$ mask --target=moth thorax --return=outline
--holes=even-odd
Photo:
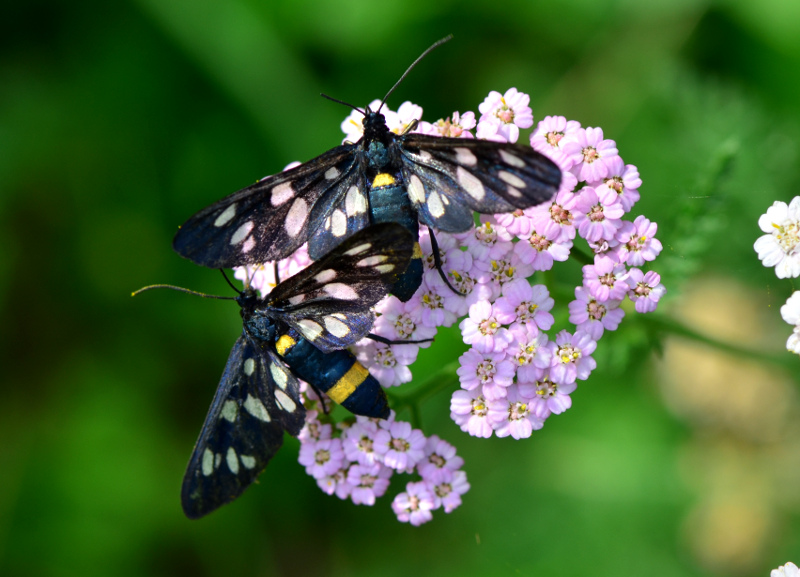
[[[272,319],[259,313],[257,311],[245,317],[244,321],[245,329],[253,336],[259,339],[267,341],[272,341],[276,339],[277,335],[277,327]]]
[[[389,160],[389,154],[384,144],[378,141],[370,141],[367,152],[368,163],[371,168],[380,170],[388,164]]]

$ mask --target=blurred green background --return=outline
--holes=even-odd
[[[295,2],[150,0],[122,2],[33,0],[5,5],[0,30],[0,272],[2,390],[0,396],[0,576],[345,575],[534,575],[763,576],[788,560],[800,561],[800,432],[797,360],[783,351],[791,328],[780,320],[779,309],[794,287],[760,265],[753,250],[758,218],[775,199],[789,201],[800,189],[797,142],[800,136],[800,3],[793,0],[484,2],[392,2],[300,0]],[[178,258],[169,247],[175,228],[196,210],[296,160],[306,160],[339,143],[346,109],[318,97],[320,91],[362,105],[383,95],[420,51],[449,32],[456,37],[421,64],[390,99],[392,110],[408,99],[422,106],[428,121],[477,107],[489,91],[515,87],[530,94],[534,115],[560,114],[603,129],[643,177],[642,200],[633,211],[657,221],[665,250],[656,265],[671,293],[658,314],[627,320],[597,348],[598,371],[573,394],[574,407],[525,441],[471,439],[449,420],[449,390],[427,401],[421,413],[426,434],[437,434],[457,445],[472,485],[462,507],[418,529],[396,522],[390,498],[406,484],[401,476],[375,507],[359,507],[324,495],[296,462],[298,444],[290,439],[257,484],[235,503],[198,522],[184,519],[178,501],[183,470],[240,324],[236,305],[163,292],[130,299],[132,289],[162,281],[218,294],[229,292],[219,275]],[[445,331],[413,368],[419,379],[462,350],[457,333]],[[554,292],[563,311],[579,278],[578,265],[556,267]]]

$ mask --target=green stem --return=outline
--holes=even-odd
[[[408,409],[411,415],[412,424],[417,428],[421,428],[421,418],[420,407],[423,402],[430,397],[435,395],[444,390],[454,388],[458,383],[458,378],[456,372],[459,365],[458,361],[451,361],[415,389],[412,393],[405,395],[392,395],[392,405],[398,414],[405,409]]]
[[[589,255],[587,254],[577,247],[573,246],[570,250],[570,257],[573,258],[583,265],[589,265],[594,264],[594,255]]]
[[[648,314],[640,317],[641,321],[659,330],[702,343],[732,355],[777,365],[789,371],[797,371],[797,360],[788,355],[778,355],[768,352],[761,352],[719,340],[699,332],[677,321],[658,314]]]

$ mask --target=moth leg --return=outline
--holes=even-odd
[[[435,266],[441,278],[444,282],[453,292],[459,296],[464,296],[461,292],[454,288],[450,283],[443,269],[439,250],[438,243],[431,227],[428,227]]]
[[[401,136],[414,131],[417,127],[419,123],[419,119],[412,119],[412,120],[406,127],[401,134]]]
[[[308,381],[305,381],[314,392],[317,396],[322,407],[323,411],[325,415],[329,415],[329,410],[325,402],[324,397],[324,393],[318,389],[315,385]]]
[[[391,340],[381,336],[372,334],[371,333],[366,335],[366,338],[385,344],[389,345],[394,344],[416,344],[428,342],[433,342],[433,338],[417,340]]]

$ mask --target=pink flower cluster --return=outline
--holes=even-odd
[[[656,237],[657,225],[643,216],[625,219],[638,199],[642,181],[635,166],[624,163],[613,140],[605,139],[601,128],[584,127],[563,117],[548,116],[538,124],[530,137],[530,146],[551,158],[563,171],[562,185],[554,200],[528,209],[482,217],[479,225],[462,234],[435,233],[446,283],[434,265],[432,242],[426,227],[419,229],[425,270],[420,288],[406,304],[391,295],[378,303],[372,333],[394,341],[433,339],[438,329],[459,323],[463,339],[470,347],[459,359],[458,375],[461,387],[451,397],[451,419],[472,436],[525,438],[544,425],[545,420],[570,408],[577,381],[586,380],[597,364],[592,356],[604,332],[616,330],[625,315],[622,301],[629,298],[636,313],[652,312],[666,291],[657,272],[641,270],[663,250]],[[400,420],[374,421],[357,416],[354,424],[339,423],[336,432],[311,409],[303,434],[300,461],[324,491],[359,504],[371,504],[384,493],[394,472],[416,472],[422,480],[410,483],[391,505],[399,519],[416,525],[428,521],[434,508],[454,509],[469,486],[453,447],[434,436],[429,438]],[[421,122],[422,108],[407,101],[395,112],[382,108],[390,129],[398,133],[410,129],[434,135],[516,142],[522,129],[534,126],[528,96],[512,88],[502,94],[492,91],[479,107],[480,117],[467,111],[433,123]],[[430,342],[388,345],[365,339],[352,348],[360,361],[385,388],[412,381],[411,369],[420,349],[431,346]],[[573,301],[567,304],[570,327],[555,331],[554,302],[546,285],[531,283],[532,276],[570,258],[577,237],[585,241],[592,263],[585,266]],[[247,279],[265,295],[275,283],[271,265],[237,270],[236,278]],[[303,249],[278,265],[282,279],[309,264],[307,253]],[[341,125],[348,142],[362,137],[361,113],[353,111]],[[381,102],[375,100],[370,106],[374,111]]]
[[[360,504],[373,505],[386,491],[394,473],[415,473],[422,479],[417,482],[408,482],[405,491],[395,497],[392,508],[400,521],[418,525],[431,520],[433,511],[441,508],[448,514],[461,504],[461,496],[470,488],[465,472],[461,470],[463,459],[457,456],[455,447],[434,435],[428,438],[418,429],[413,429],[410,423],[396,420],[393,412],[387,421],[357,416],[353,424],[339,423],[335,430],[331,424],[321,422],[319,412],[311,409],[307,414],[306,424],[299,437],[301,444],[299,461],[325,493]]]

